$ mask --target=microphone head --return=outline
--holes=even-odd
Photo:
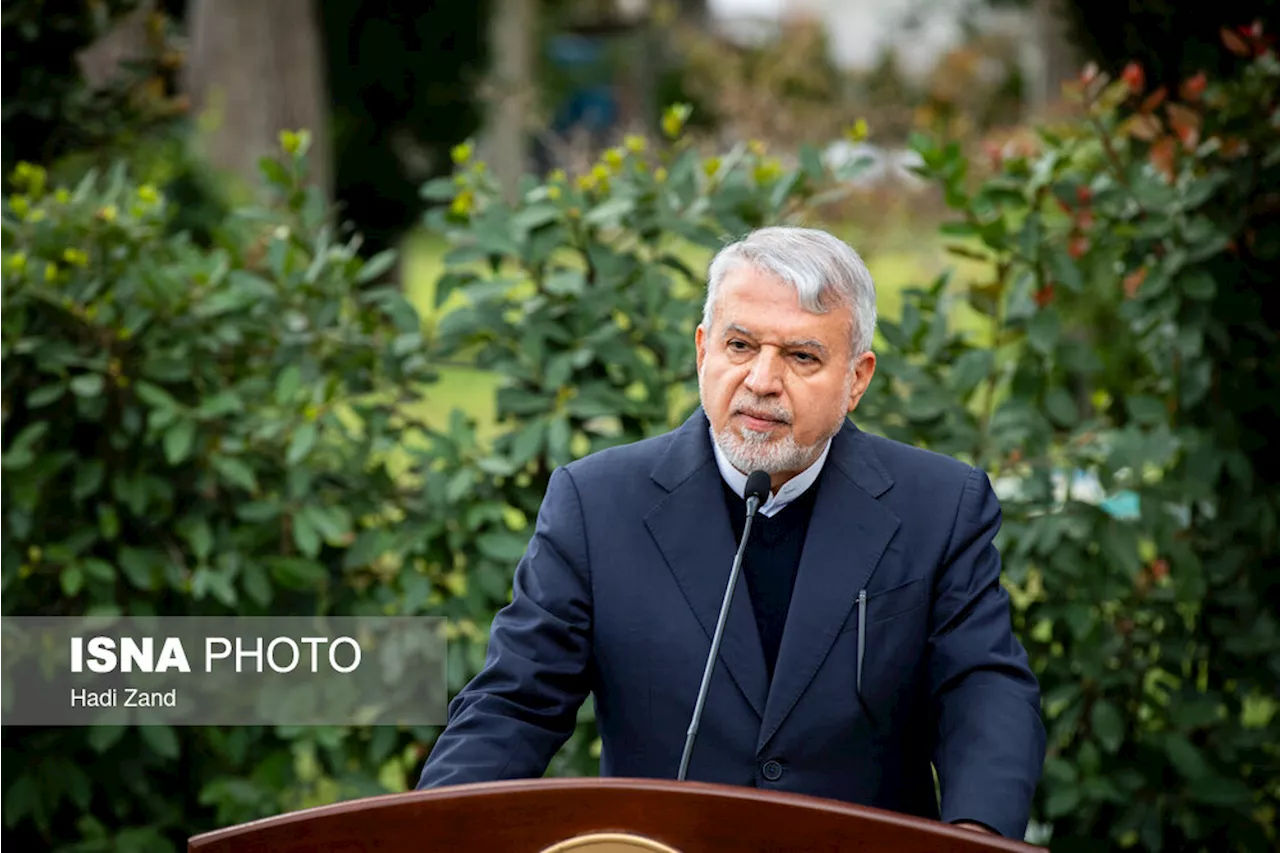
[[[755,470],[748,476],[744,492],[744,499],[749,500],[753,497],[757,497],[757,504],[761,505],[767,501],[771,488],[771,478],[767,472],[760,470]]]

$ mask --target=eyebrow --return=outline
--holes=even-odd
[[[786,349],[812,349],[824,354],[826,353],[826,348],[820,341],[813,339],[793,339],[784,341],[782,344]],[[726,335],[730,333],[736,333],[752,338],[756,336],[749,330],[741,326],[734,324],[728,324],[725,329]]]

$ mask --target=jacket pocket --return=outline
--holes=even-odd
[[[916,578],[888,589],[867,592],[867,619],[869,624],[879,623],[913,611],[925,605],[927,589],[924,578]]]

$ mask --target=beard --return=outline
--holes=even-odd
[[[736,429],[727,425],[714,434],[716,442],[731,464],[743,473],[761,470],[771,475],[805,470],[817,457],[821,447],[803,447],[789,434],[775,438],[768,434],[745,428]]]
[[[844,419],[838,418],[831,429],[813,444],[801,445],[789,430],[780,436],[727,423],[712,433],[717,446],[733,466],[744,473],[761,470],[771,475],[803,471],[816,461],[827,441],[839,431]],[[749,392],[744,391],[735,396],[729,412],[736,412],[743,409],[772,418],[790,426],[793,422],[793,414],[773,401],[757,397]],[[700,382],[699,393],[705,411],[706,407]]]

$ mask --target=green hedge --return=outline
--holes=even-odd
[[[839,182],[809,148],[787,163],[750,144],[708,158],[683,141],[684,111],[671,109],[660,148],[629,139],[585,175],[526,182],[515,206],[506,205],[466,145],[456,151],[457,172],[422,189],[442,206],[429,222],[453,244],[436,296],[453,307],[436,323],[424,323],[397,291],[366,289],[392,258],[362,259],[301,186],[306,136],[287,136],[283,161],[263,164],[281,204],[225,221],[211,249],[163,235],[171,211],[158,193],[119,174],[91,178],[75,189],[51,189],[28,167],[4,209],[4,613],[77,613],[106,608],[164,613],[420,613],[450,617],[450,689],[457,690],[481,664],[491,614],[504,602],[550,470],[581,453],[671,428],[695,403],[691,333],[700,313],[701,272],[686,260],[757,224],[809,219]],[[943,231],[991,276],[965,292],[944,277],[917,292],[882,330],[881,371],[857,416],[865,427],[966,458],[990,470],[1005,497],[1004,553],[1016,624],[1044,686],[1051,747],[1035,813],[1058,849],[1247,850],[1275,845],[1278,787],[1274,685],[1280,676],[1275,595],[1265,572],[1276,556],[1277,486],[1253,451],[1275,417],[1237,389],[1275,391],[1274,324],[1243,322],[1274,310],[1250,285],[1278,248],[1273,221],[1252,202],[1277,176],[1276,59],[1257,54],[1241,78],[1192,85],[1177,107],[1099,78],[1082,87],[1086,118],[1042,133],[1035,153],[1006,159],[979,181],[956,147],[919,139],[926,172],[958,214]],[[10,729],[4,733],[4,825],[14,842],[54,850],[179,850],[192,832],[302,806],[412,785],[435,730],[431,729]],[[432,402],[433,367],[459,358],[501,372],[498,440],[482,443],[462,412],[437,431],[410,416]],[[596,738],[589,705],[550,773],[595,773]],[[1104,494],[1136,498],[1136,512],[1055,485],[1078,470],[1095,476]],[[951,325],[958,299],[987,319],[977,332]]]

